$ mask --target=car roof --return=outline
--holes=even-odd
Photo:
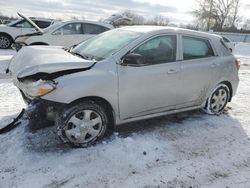
[[[145,33],[145,34],[148,33],[156,34],[158,33],[165,32],[178,33],[190,35],[194,35],[202,37],[211,38],[221,38],[221,36],[214,34],[198,31],[186,29],[176,27],[162,26],[155,26],[147,25],[149,26],[142,25],[144,26],[127,26],[119,28],[118,29],[131,31]]]

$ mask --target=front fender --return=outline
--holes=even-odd
[[[114,63],[113,69],[103,68],[98,68],[98,65],[94,66],[92,69],[59,77],[54,80],[58,83],[56,89],[50,93],[41,97],[43,99],[56,102],[68,104],[76,100],[81,98],[93,96],[100,97],[108,101],[111,105],[116,113],[118,112],[118,107],[117,103],[118,99],[118,82],[116,68]]]

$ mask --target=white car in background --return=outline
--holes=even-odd
[[[5,49],[10,48],[16,37],[20,35],[23,35],[36,32],[37,31],[35,27],[26,20],[24,19],[21,19],[14,21],[6,25],[2,24],[0,26],[0,49]],[[52,19],[40,18],[29,18],[40,28],[45,28],[49,26],[53,23],[53,20]]]
[[[69,47],[76,45],[88,39],[93,36],[104,32],[110,30],[114,28],[112,24],[98,22],[90,21],[85,21],[87,20],[81,21],[78,20],[56,23],[45,29],[40,28],[28,18],[22,15],[29,23],[35,26],[38,32],[34,32],[33,34],[23,35],[21,35],[17,37],[13,46],[16,50],[18,50],[24,46],[31,45],[49,45]]]
[[[235,44],[232,40],[225,36],[222,36],[223,41],[224,41],[232,53],[233,53],[235,48]]]

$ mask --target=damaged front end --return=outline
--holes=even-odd
[[[36,128],[41,128],[45,126],[51,125],[54,120],[55,120],[56,114],[65,104],[59,103],[54,101],[50,101],[43,99],[43,96],[48,94],[56,90],[58,85],[57,78],[63,76],[79,72],[85,71],[90,69],[94,66],[96,62],[90,60],[88,61],[73,55],[60,48],[43,47],[39,48],[33,47],[28,47],[25,49],[23,49],[14,56],[10,64],[9,69],[10,73],[12,76],[14,85],[19,89],[27,106],[25,113],[28,119],[29,119],[30,125]],[[52,51],[54,56],[51,56]]]
[[[54,80],[59,77],[83,71],[89,70],[93,65],[91,67],[78,69],[69,70],[61,71],[53,73],[47,74],[49,73],[38,73],[24,77],[16,79],[14,83],[19,89],[25,102],[28,105],[25,111],[26,116],[29,120],[29,123],[32,128],[36,129],[52,125],[56,117],[56,112],[58,112],[65,104],[52,101],[45,100],[41,98],[43,96],[49,93],[54,91],[57,87],[58,82]]]

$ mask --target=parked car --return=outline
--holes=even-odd
[[[12,44],[17,36],[22,35],[28,34],[36,32],[36,28],[26,20],[24,19],[21,19],[17,20],[5,25],[3,24],[0,25],[0,49],[5,49],[10,48]],[[33,18],[30,18],[33,22],[41,28],[45,28],[49,26],[53,23],[53,20],[51,19],[41,18],[37,18],[31,17]]]
[[[93,36],[109,30],[114,28],[113,25],[99,22],[89,21],[83,20],[85,21],[74,20],[72,21],[68,21],[55,24],[51,25],[51,26],[43,30],[38,28],[40,32],[37,32],[31,35],[22,35],[16,38],[15,43],[13,46],[17,51],[23,46],[32,45],[51,45],[69,47],[80,43],[81,42],[86,40]],[[35,24],[30,20],[24,16],[23,17],[33,25]]]
[[[222,38],[228,47],[231,52],[233,53],[235,48],[235,44],[232,40],[225,36],[222,36]]]
[[[46,118],[54,121],[57,128],[59,137],[65,142],[77,146],[85,147],[101,139],[109,128],[116,125],[148,118],[196,109],[202,108],[209,114],[221,114],[227,104],[235,94],[239,81],[238,75],[239,63],[226,47],[220,36],[189,30],[168,27],[146,26],[132,26],[111,30],[96,36],[78,45],[72,50],[65,50],[59,47],[45,46],[30,46],[22,49],[13,57],[9,68],[15,84],[22,92],[24,100],[34,105],[35,113],[29,112],[30,120],[38,118],[38,114],[42,117],[38,122]]]

